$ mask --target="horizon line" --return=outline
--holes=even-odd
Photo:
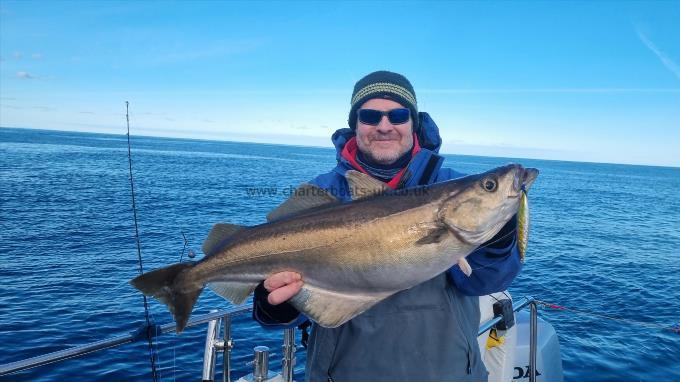
[[[597,161],[557,159],[534,157],[502,156],[494,155],[467,154],[444,152],[439,153],[445,155],[475,157],[497,158],[504,159],[521,159],[560,162],[573,163],[616,165],[631,166],[656,167],[675,169],[680,169],[678,165],[638,163],[629,163]],[[264,144],[277,146],[294,147],[307,147],[333,150],[332,145],[320,146],[313,144],[304,144],[306,143],[295,144],[265,141],[245,141],[230,139],[185,137],[179,136],[153,135],[141,135],[132,134],[131,136],[151,138],[170,139],[212,142],[226,142],[256,144]],[[67,130],[44,128],[0,126],[0,129],[14,129],[44,131],[53,131],[69,133],[78,133],[102,135],[109,135],[125,137],[128,133],[119,133],[99,132],[75,130]],[[502,146],[486,146],[475,144],[454,144],[460,146],[474,147],[505,148]],[[295,135],[280,134],[286,136],[295,137]]]

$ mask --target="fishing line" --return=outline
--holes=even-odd
[[[155,351],[155,355],[158,361],[157,361],[159,365],[157,372],[158,372],[158,382],[162,382],[162,369],[163,369],[162,365],[162,361],[160,358],[160,351]],[[156,337],[162,334],[161,332],[160,334],[160,328],[158,325],[154,325],[154,329],[155,333],[154,337]]]
[[[128,152],[129,172],[129,176],[131,191],[131,196],[133,212],[135,231],[135,235],[140,275],[143,274],[143,266],[141,252],[141,248],[138,229],[138,225],[134,186],[133,178],[131,152],[129,115],[129,102],[126,101],[127,142]],[[146,325],[146,331],[149,348],[153,382],[157,382],[158,378],[155,359],[156,357],[151,332],[152,328],[147,299],[145,295],[143,295],[143,301],[145,313]]]
[[[487,248],[494,244],[506,239],[517,232],[517,226],[507,233],[496,239],[490,242],[489,242],[482,246],[478,247],[475,251],[483,248]],[[480,267],[472,268],[470,269],[473,271],[490,267],[500,262],[505,261],[510,254],[501,257],[497,260]]]
[[[179,261],[181,264],[183,257],[183,256],[187,247],[188,241],[184,233],[185,232],[181,232],[184,240],[184,245],[182,249]]]
[[[680,327],[670,327],[655,323],[644,322],[625,318],[616,317],[594,312],[571,308],[551,303],[544,301],[536,300],[537,303],[549,309],[566,311],[599,318],[622,322],[633,325],[678,333],[680,333]]]
[[[486,248],[490,247],[492,245],[502,241],[506,239],[517,232],[517,227],[515,227],[507,233],[496,239],[492,241],[485,243],[486,244],[477,248],[477,249]]]

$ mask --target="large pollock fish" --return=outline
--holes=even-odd
[[[143,274],[131,280],[131,284],[146,295],[154,297],[167,305],[174,316],[179,334],[185,328],[196,300],[206,285],[212,290],[235,304],[243,303],[260,281],[277,272],[292,271],[300,273],[304,282],[303,289],[289,301],[294,307],[322,326],[337,327],[391,295],[419,284],[439,274],[457,263],[470,273],[465,257],[483,243],[491,239],[518,210],[523,190],[528,190],[538,174],[537,170],[511,164],[482,173],[423,187],[392,191],[383,183],[356,171],[348,171],[346,176],[354,201],[347,203],[339,202],[325,191],[312,185],[304,184],[297,189],[294,195],[268,216],[270,222],[252,227],[216,224],[202,247],[207,256],[197,262],[179,263]]]

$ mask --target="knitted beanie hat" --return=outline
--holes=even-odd
[[[418,117],[417,102],[414,89],[408,79],[397,73],[386,71],[376,71],[365,76],[356,83],[352,95],[348,123],[350,128],[355,130],[357,122],[357,111],[364,103],[370,99],[377,98],[389,99],[397,102],[410,109],[412,123],[414,132],[418,130]]]

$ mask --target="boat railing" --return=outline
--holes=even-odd
[[[231,353],[233,345],[231,334],[231,318],[236,315],[247,313],[252,309],[251,305],[242,305],[219,311],[215,311],[195,317],[187,323],[187,328],[208,323],[204,356],[203,381],[213,381],[215,376],[216,353],[223,352],[222,381],[231,382]],[[0,365],[0,376],[11,374],[32,368],[58,362],[90,353],[146,339],[147,333],[151,333],[154,337],[176,331],[175,323],[168,324],[154,326],[153,331],[147,326],[135,332],[30,358]],[[524,297],[512,302],[512,311],[516,312],[528,306],[530,307],[530,331],[529,382],[536,382],[537,312],[537,301],[532,297]],[[291,328],[284,331],[284,337],[282,367],[282,379],[286,382],[292,382],[295,362],[295,329]],[[257,349],[254,364],[254,380],[264,380],[262,373],[266,374],[268,367],[266,349],[259,349],[259,357]],[[500,314],[480,325],[478,335],[484,334],[504,319]],[[223,329],[223,338],[219,334],[221,325]]]

